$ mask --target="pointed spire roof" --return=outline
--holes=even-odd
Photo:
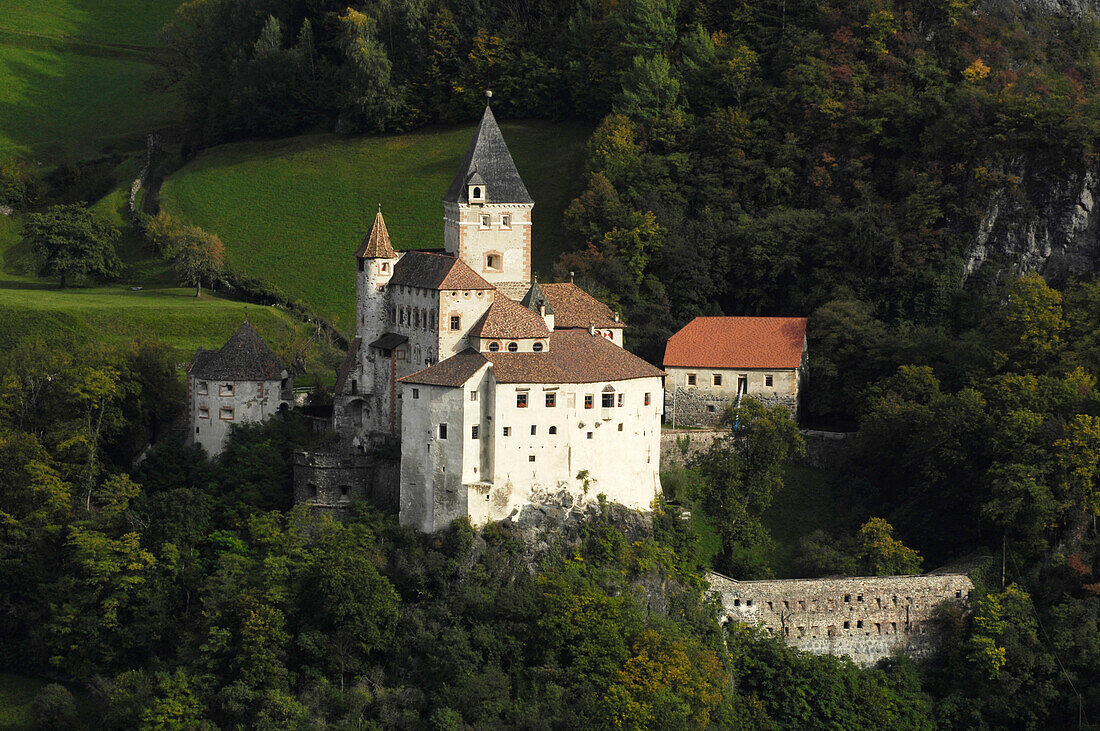
[[[396,258],[397,255],[392,246],[380,207],[367,235],[356,253],[357,258]]]
[[[540,306],[545,306],[545,314],[555,314],[549,300],[543,292],[536,278],[521,302],[524,306],[536,313],[540,313]]]
[[[213,351],[200,348],[188,369],[189,373],[195,377],[214,380],[264,381],[285,378],[286,368],[282,361],[269,347],[246,320],[219,350]]]
[[[472,177],[476,175],[483,179],[487,194],[486,198],[489,203],[533,203],[515,165],[490,107],[487,105],[462,162],[444,197],[444,202],[468,203],[468,186]]]

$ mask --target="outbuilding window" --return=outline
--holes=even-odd
[[[718,373],[714,373],[712,376],[713,381],[713,385],[717,387],[722,385],[722,375]]]
[[[690,372],[687,376],[687,385],[692,386],[696,385],[696,374]]]
[[[773,376],[769,374],[765,376],[765,386],[768,387],[773,387]]]

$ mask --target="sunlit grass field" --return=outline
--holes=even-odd
[[[208,151],[169,178],[162,189],[162,203],[168,211],[219,235],[225,243],[231,265],[241,273],[264,278],[317,310],[345,332],[354,328],[354,253],[381,203],[392,241],[397,249],[442,247],[442,197],[461,160],[473,131],[473,126],[386,137],[345,137],[314,135],[285,140],[227,145]],[[533,122],[500,125],[534,202],[533,264],[536,272],[547,272],[565,246],[561,228],[563,210],[582,188],[583,145],[591,129],[582,125]]]
[[[89,158],[110,149],[140,149],[146,132],[173,124],[178,116],[174,96],[149,91],[144,85],[153,70],[144,49],[157,43],[156,32],[170,17],[179,0],[5,0],[0,5],[0,156],[15,155],[51,162],[64,158]]]

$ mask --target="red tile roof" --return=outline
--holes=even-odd
[[[664,372],[599,335],[593,336],[582,330],[554,331],[550,338],[550,349],[545,352],[489,352],[479,353],[470,349],[399,380],[403,382],[457,387],[462,385],[486,362],[491,362],[495,379],[501,383],[594,383],[664,376]]]
[[[591,323],[598,328],[625,328],[624,322],[614,320],[614,314],[610,308],[573,283],[539,283],[555,315],[555,329],[588,328]]]
[[[663,363],[664,367],[796,369],[801,365],[806,333],[806,318],[786,317],[696,317],[667,341]]]
[[[544,338],[550,335],[544,318],[516,301],[497,295],[485,314],[470,331],[470,335],[482,338]]]

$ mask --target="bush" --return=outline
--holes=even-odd
[[[32,710],[35,727],[39,729],[66,729],[75,727],[77,720],[77,710],[75,700],[71,692],[62,685],[52,683],[44,687],[35,698],[32,704]]]

